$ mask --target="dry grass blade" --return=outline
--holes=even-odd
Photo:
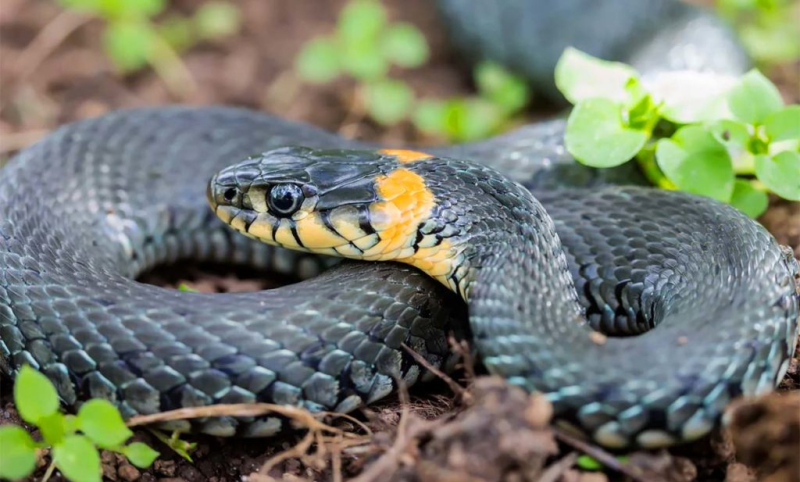
[[[585,442],[571,435],[556,427],[552,427],[556,439],[592,457],[607,467],[613,470],[623,474],[638,482],[653,482],[654,479],[648,478],[637,469],[621,462],[608,452],[599,447]]]
[[[362,423],[356,421],[351,417],[336,413],[326,412],[312,413],[302,408],[263,403],[254,403],[252,404],[223,404],[200,407],[184,408],[155,414],[135,416],[128,420],[127,425],[132,427],[162,422],[199,418],[228,416],[235,417],[252,417],[270,414],[277,414],[289,418],[297,424],[310,430],[342,435],[344,437],[363,437],[362,435],[350,433],[324,423],[318,419],[327,416],[342,417],[355,422],[369,433],[369,429]]]
[[[400,344],[415,360],[419,364],[444,381],[453,392],[467,402],[470,396],[468,392],[450,377],[433,365],[421,355],[409,347],[404,343]]]

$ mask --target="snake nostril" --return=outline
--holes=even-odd
[[[223,197],[227,202],[231,202],[236,197],[237,191],[235,188],[229,188],[223,193]]]

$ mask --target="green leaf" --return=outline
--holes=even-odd
[[[382,37],[380,42],[383,53],[388,60],[401,67],[410,68],[418,67],[427,61],[429,54],[428,44],[424,36],[420,30],[413,25],[406,23],[398,23],[389,27]]]
[[[197,289],[193,288],[185,283],[180,283],[178,286],[178,290],[182,292],[189,292],[196,293],[200,292]]]
[[[756,218],[762,214],[767,208],[769,203],[767,194],[753,187],[752,183],[747,180],[741,179],[735,179],[733,192],[731,197],[730,204],[746,214],[752,218]]]
[[[573,105],[583,100],[599,97],[620,102],[628,100],[629,95],[625,87],[629,79],[638,77],[638,73],[631,67],[622,63],[605,61],[591,56],[571,47],[567,47],[556,65],[555,74],[555,83],[559,90]]]
[[[14,401],[21,418],[30,424],[37,424],[40,419],[51,415],[59,410],[59,399],[56,390],[47,377],[28,365],[24,365],[18,373],[14,386]]]
[[[646,132],[626,127],[623,123],[621,105],[608,99],[596,98],[581,101],[572,111],[567,122],[565,137],[566,148],[579,162],[592,167],[613,167],[624,163],[633,158],[636,154],[645,144],[649,136]]]
[[[445,130],[449,139],[460,142],[470,141],[484,138],[496,131],[504,119],[503,112],[494,104],[484,99],[477,98],[469,99],[454,99],[446,103],[445,112]]]
[[[14,425],[4,425],[0,427],[0,462],[0,478],[12,480],[22,479],[32,474],[35,468],[37,459],[36,448],[36,444],[29,434],[21,427]]]
[[[376,43],[364,43],[358,44],[346,45],[341,60],[343,69],[352,76],[357,79],[363,81],[368,81],[377,80],[385,76],[389,67],[389,63]]]
[[[155,436],[163,443],[176,453],[189,462],[194,463],[189,453],[195,449],[197,444],[196,442],[188,442],[180,439],[180,432],[176,431],[169,437],[160,430],[154,429],[150,429],[150,432]]]
[[[520,77],[513,75],[498,64],[491,62],[480,62],[475,69],[475,78],[478,89],[482,96],[490,100],[507,113],[511,114],[517,112],[525,106],[529,100],[529,90],[525,81]]]
[[[771,142],[800,139],[800,105],[791,105],[769,115],[764,122],[765,131]]]
[[[79,428],[79,423],[78,418],[74,415],[69,414],[64,417],[63,424],[64,430],[66,435],[72,434],[78,431],[80,427]]]
[[[131,463],[137,467],[142,468],[148,468],[160,454],[142,442],[134,442],[122,448],[122,453],[126,456]]]
[[[81,435],[72,435],[64,439],[63,443],[53,447],[53,457],[57,466],[64,476],[74,482],[100,482],[101,478],[101,469],[100,458],[97,450],[88,438]]]
[[[65,416],[59,412],[52,413],[54,414],[39,418],[37,425],[42,435],[43,440],[49,445],[55,445],[61,442],[65,435]]]
[[[428,99],[423,99],[418,102],[412,115],[412,120],[417,129],[426,133],[439,134],[443,134],[446,132],[447,118],[447,108],[444,101]]]
[[[757,24],[743,25],[738,30],[739,37],[750,55],[759,62],[770,65],[795,62],[800,55],[800,42],[796,39],[800,38],[800,25],[796,20],[792,21],[792,17],[796,19],[798,8],[795,6],[795,12],[785,12],[789,15],[771,15],[765,20],[763,16]]]
[[[370,0],[351,0],[342,10],[338,19],[338,23],[337,32],[340,39],[347,44],[375,44],[379,34],[386,24],[387,18],[386,10],[378,1]]]
[[[731,89],[728,94],[728,107],[737,119],[749,124],[758,124],[764,121],[766,117],[779,110],[783,107],[783,101],[779,92],[775,85],[758,71],[754,69],[743,76]]]
[[[783,151],[773,156],[763,155],[756,156],[755,161],[756,174],[759,180],[777,195],[789,200],[800,201],[800,153],[792,151]]]
[[[730,200],[734,185],[734,172],[730,156],[724,146],[715,139],[712,133],[700,126],[689,126],[679,129],[671,139],[662,139],[657,143],[656,159],[660,168],[670,181],[683,191],[707,196],[725,202]]]
[[[239,8],[233,4],[228,2],[213,1],[204,4],[198,9],[194,16],[194,22],[197,33],[200,38],[215,39],[231,35],[239,31],[241,24],[241,14]]]
[[[148,62],[157,42],[157,35],[149,23],[132,21],[133,22],[116,22],[108,24],[104,36],[104,48],[118,69],[125,73],[137,70],[145,66]]]
[[[97,0],[96,3],[100,14],[107,20],[140,20],[150,18],[162,12],[166,6],[165,0]]]
[[[588,455],[580,455],[576,460],[576,465],[580,468],[584,470],[591,471],[598,471],[603,469],[604,465],[597,460],[592,457]]]
[[[661,104],[659,110],[662,117],[674,123],[685,124],[711,121],[731,117],[727,107],[727,94],[736,81],[736,77],[718,74],[690,71],[673,71],[658,74],[644,79],[645,87],[653,96],[657,104]]]
[[[404,82],[398,80],[386,79],[365,85],[365,96],[367,109],[373,119],[383,125],[392,125],[403,119],[409,111],[414,99],[414,94],[410,87]]]
[[[99,446],[105,448],[111,448],[119,446],[132,436],[132,432],[126,426],[119,412],[115,406],[107,400],[99,399],[92,399],[82,405],[78,413],[78,419],[81,431],[95,443]]]
[[[312,40],[305,44],[303,48],[295,59],[295,68],[299,76],[304,80],[316,83],[322,83],[330,81],[337,77],[340,71],[340,66],[339,53],[335,43],[330,39],[322,38]]]
[[[744,149],[748,146],[751,136],[748,125],[738,121],[726,119],[709,124],[709,129],[716,140],[720,143],[731,148],[740,149]]]

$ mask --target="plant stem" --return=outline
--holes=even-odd
[[[192,74],[183,62],[178,54],[160,35],[155,35],[156,43],[154,52],[150,56],[149,61],[155,72],[162,79],[170,93],[181,99],[188,98],[197,91],[197,84]]]
[[[52,458],[50,463],[43,477],[41,482],[47,482],[52,475],[55,469],[55,465],[56,463],[55,458]]]
[[[637,154],[635,158],[642,172],[649,181],[654,185],[662,189],[674,190],[678,188],[662,173],[655,160],[655,153],[653,147],[646,147]]]

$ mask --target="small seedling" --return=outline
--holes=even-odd
[[[747,50],[754,59],[761,64],[770,65],[796,61],[800,55],[800,4],[795,0],[717,0],[716,4],[719,14],[735,26],[741,40]]]
[[[42,440],[37,443],[24,428],[14,425],[0,425],[0,478],[15,480],[30,476],[35,469],[39,450],[51,447],[52,461],[51,466],[59,469],[65,478],[75,482],[100,482],[102,473],[98,449],[110,450],[122,454],[134,465],[141,468],[148,468],[160,454],[142,442],[125,443],[133,434],[125,424],[117,408],[108,401],[100,399],[89,400],[80,407],[77,415],[63,415],[59,409],[59,401],[56,390],[46,376],[26,365],[22,367],[17,375],[14,386],[14,401],[20,416],[25,422],[38,427]]]
[[[521,79],[510,74],[495,64],[485,63],[478,65],[474,73],[480,96],[447,100],[429,99],[418,100],[412,88],[405,81],[389,78],[390,67],[415,68],[425,63],[429,56],[429,47],[423,34],[413,25],[400,22],[390,23],[385,9],[377,0],[351,0],[343,9],[338,19],[336,32],[329,36],[314,38],[307,43],[295,59],[295,70],[301,79],[314,83],[327,83],[343,75],[355,79],[357,104],[363,105],[368,115],[379,124],[392,126],[408,118],[421,131],[459,141],[478,139],[495,133],[508,123],[509,119],[524,108],[530,97],[527,86]]]
[[[155,16],[162,14],[166,7],[166,0],[58,0],[64,7],[89,14],[104,20],[103,42],[105,51],[117,69],[124,74],[135,72],[150,64],[168,85],[178,90],[186,86],[174,85],[172,71],[186,70],[177,54],[202,40],[225,37],[239,30],[240,22],[240,12],[233,4],[224,2],[206,2],[191,16],[172,15],[159,22],[154,21]]]
[[[800,200],[800,105],[785,106],[777,88],[756,69],[739,78],[691,72],[665,73],[651,79],[642,79],[634,69],[624,64],[600,60],[574,49],[567,49],[559,60],[555,74],[557,87],[574,106],[567,122],[565,140],[567,149],[579,162],[593,167],[608,168],[636,159],[649,179],[658,186],[708,196],[735,206],[752,217],[760,215],[768,205],[767,191],[790,200]]]

